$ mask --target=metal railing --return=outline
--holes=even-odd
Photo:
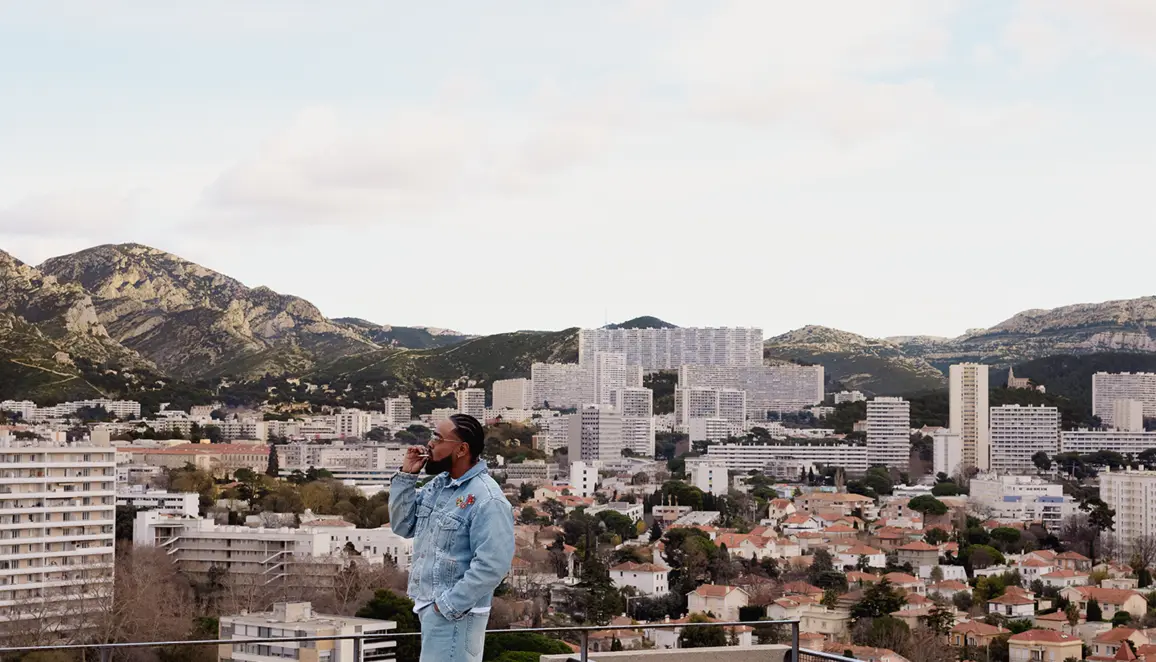
[[[367,643],[379,643],[383,641],[420,637],[421,632],[378,632],[349,635],[274,637],[251,637],[223,639],[109,643],[105,644],[67,644],[25,647],[0,647],[0,662],[8,662],[10,655],[52,651],[95,651],[100,662],[112,662],[115,651],[162,647],[209,646],[244,644],[269,644],[332,641],[353,641],[353,659],[357,662],[363,661],[363,646]],[[729,621],[682,623],[645,623],[625,625],[546,627],[486,630],[486,635],[518,633],[567,633],[579,635],[577,658],[580,662],[589,662],[590,633],[608,631],[634,631],[707,627],[731,628],[736,627],[790,626],[790,639],[785,645],[789,648],[789,658],[785,656],[783,662],[816,662],[821,659],[836,662],[858,662],[852,658],[799,648],[799,620],[766,620],[762,621]]]

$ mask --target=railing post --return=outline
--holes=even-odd
[[[363,637],[359,637],[352,640],[353,646],[353,656],[354,662],[363,662]]]
[[[111,662],[112,653],[112,649],[107,647],[100,647],[98,650],[99,654],[99,658],[100,662]]]
[[[791,624],[792,632],[792,662],[801,662],[800,651],[800,622],[797,620]]]
[[[588,662],[588,641],[589,631],[584,629],[581,633],[580,642],[580,662]]]

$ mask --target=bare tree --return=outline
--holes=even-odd
[[[1128,547],[1130,554],[1130,563],[1135,571],[1145,568],[1150,568],[1156,560],[1156,534],[1137,535],[1131,539]]]

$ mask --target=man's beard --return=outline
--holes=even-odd
[[[448,471],[452,468],[452,455],[447,455],[446,457],[440,460],[436,460],[431,457],[426,462],[424,468],[425,472],[429,475],[436,475]]]

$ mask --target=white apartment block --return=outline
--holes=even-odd
[[[641,388],[643,384],[642,367],[627,365],[625,353],[607,352],[598,352],[592,365],[593,391],[595,398],[595,404],[604,405],[613,405],[613,392],[627,388]]]
[[[460,412],[459,410],[454,408],[434,408],[430,415],[430,422],[432,426],[436,426],[439,423],[450,420],[450,417]]]
[[[334,415],[334,425],[337,435],[341,438],[362,438],[371,428],[369,412],[353,409],[347,409]]]
[[[1142,417],[1152,418],[1156,416],[1156,373],[1101,373],[1093,374],[1092,385],[1093,390],[1092,413],[1100,418],[1103,426],[1107,428],[1118,428],[1115,418],[1116,402],[1122,400],[1137,401],[1141,403]]]
[[[762,471],[770,465],[774,465],[785,460],[797,461],[817,465],[843,467],[847,473],[865,473],[868,468],[868,451],[865,445],[837,440],[814,442],[775,442],[767,443],[745,442],[733,442],[713,444],[707,447],[707,458],[720,460],[728,469],[740,473],[747,473],[752,470]]]
[[[824,371],[822,366],[805,366],[793,364],[767,366],[761,365],[741,366],[697,365],[684,365],[679,367],[678,387],[746,391],[746,407],[758,418],[764,418],[767,411],[785,412],[800,411],[823,402],[825,398]]]
[[[611,393],[610,404],[622,414],[622,434],[624,447],[639,455],[653,457],[655,450],[655,428],[653,416],[653,390],[642,387],[628,387],[615,390]]]
[[[1137,455],[1146,450],[1156,448],[1156,431],[1148,432],[1143,431],[1095,430],[1082,429],[1076,430],[1062,431],[1060,435],[1060,452],[1077,452],[1083,454],[1091,453],[1101,450],[1113,451],[1126,455],[1130,454]]]
[[[652,328],[648,329],[582,329],[579,334],[579,364],[591,367],[598,352],[617,352],[625,354],[628,364],[642,367],[646,371],[672,369],[688,364],[705,365],[751,366],[762,365],[763,353],[763,330],[756,328]]]
[[[533,402],[534,407],[545,407],[555,409],[564,409],[577,408],[585,404],[593,404],[595,400],[591,371],[578,364],[558,364],[536,363],[531,366]]]
[[[570,465],[570,488],[572,493],[580,497],[592,497],[597,489],[599,481],[599,469],[603,466],[601,462],[572,461]]]
[[[520,463],[508,463],[496,470],[505,474],[508,481],[512,482],[516,481],[520,482],[541,483],[550,481],[552,476],[558,472],[559,468],[557,463],[548,463],[543,460],[527,460]]]
[[[115,451],[113,447],[29,441],[7,440],[0,442],[0,622],[20,629],[19,623],[37,621],[37,629],[75,628],[84,624],[86,615],[104,610],[112,599],[116,494]]]
[[[253,417],[240,418],[233,417],[225,420],[213,421],[207,425],[214,425],[220,430],[222,439],[226,441],[241,440],[267,440],[268,429],[266,422]]]
[[[736,435],[736,428],[727,420],[720,418],[692,418],[688,427],[689,441],[694,442],[706,441],[707,442],[722,441]]]
[[[676,425],[689,426],[692,419],[703,418],[720,418],[726,420],[732,426],[742,428],[746,423],[747,411],[745,391],[729,389],[687,388],[675,388],[675,417]]]
[[[1060,413],[1057,407],[1005,405],[990,408],[990,469],[998,473],[1014,473],[1034,471],[1033,455],[1041,450],[1051,457],[1058,452],[1060,440]]]
[[[1100,473],[1100,496],[1107,506],[1115,511],[1114,532],[1116,539],[1122,541],[1127,545],[1140,537],[1156,535],[1156,471],[1110,471]]]
[[[933,470],[936,474],[943,473],[950,477],[954,476],[962,467],[962,440],[960,435],[948,429],[941,429],[934,432],[932,436],[933,442]]]
[[[456,391],[457,398],[458,412],[469,415],[484,423],[485,411],[485,390],[480,388],[467,388]]]
[[[867,441],[868,461],[871,466],[881,465],[906,471],[909,463],[911,430],[910,425],[910,403],[898,397],[877,397],[867,403]]]
[[[159,511],[163,513],[194,517],[199,515],[199,501],[200,495],[196,493],[172,492],[165,490],[148,490],[141,486],[118,488],[116,496],[116,506]]]
[[[992,473],[983,473],[971,479],[969,501],[974,505],[991,511],[995,519],[1006,522],[1019,522],[1040,521],[1051,530],[1057,529],[1064,519],[1075,512],[1076,505],[1072,498],[1063,494],[1063,486],[1033,476],[1019,475],[999,475]]]
[[[569,416],[570,420],[568,427],[568,452],[570,460],[616,462],[621,461],[621,452],[624,447],[622,414],[613,408],[587,405],[580,409],[578,413]]]
[[[1144,430],[1144,403],[1137,400],[1116,400],[1113,404],[1113,427],[1120,431],[1135,432]]]
[[[540,435],[544,443],[539,449],[548,455],[552,454],[556,450],[568,446],[569,438],[570,414],[547,419],[539,423]]]
[[[337,441],[331,444],[294,443],[277,446],[280,475],[285,478],[295,471],[306,472],[309,468],[324,469],[332,473],[335,479],[352,482],[357,485],[386,485],[403,462],[408,449],[407,445],[395,443],[381,444],[350,444]]]
[[[989,369],[987,365],[971,363],[950,365],[949,372],[949,428],[960,435],[962,442],[964,466],[988,470],[990,466],[989,393]]]
[[[730,487],[727,467],[725,463],[707,458],[696,458],[696,461],[689,461],[686,468],[689,473],[691,484],[706,493],[718,496],[727,494]]]
[[[666,595],[669,591],[669,574],[670,568],[652,563],[642,563],[627,562],[610,567],[610,577],[615,587],[620,589],[629,586],[637,590],[639,594],[649,596],[659,596]]]
[[[384,399],[384,418],[387,425],[396,426],[406,425],[412,420],[412,404],[408,396],[401,396],[399,397]]]
[[[396,641],[392,639],[363,639],[360,646],[352,639],[306,642],[285,642],[277,644],[248,643],[247,639],[266,638],[310,637],[385,634],[396,628],[396,622],[314,613],[310,602],[275,603],[272,611],[221,617],[219,621],[219,640],[232,640],[236,643],[219,645],[219,662],[285,662],[290,660],[302,662],[392,662],[395,658]]]
[[[492,408],[496,410],[506,409],[517,410],[530,410],[534,408],[533,389],[533,383],[531,379],[519,378],[494,381],[492,385]]]
[[[0,410],[19,412],[25,421],[40,421],[49,419],[64,418],[71,416],[83,407],[94,408],[101,407],[117,418],[123,419],[140,417],[141,408],[139,402],[107,399],[92,399],[94,400],[72,401],[46,407],[38,407],[34,402],[25,400],[21,401],[8,400],[0,401]]]
[[[868,398],[860,391],[842,391],[834,395],[834,404],[850,403],[864,401]]]

